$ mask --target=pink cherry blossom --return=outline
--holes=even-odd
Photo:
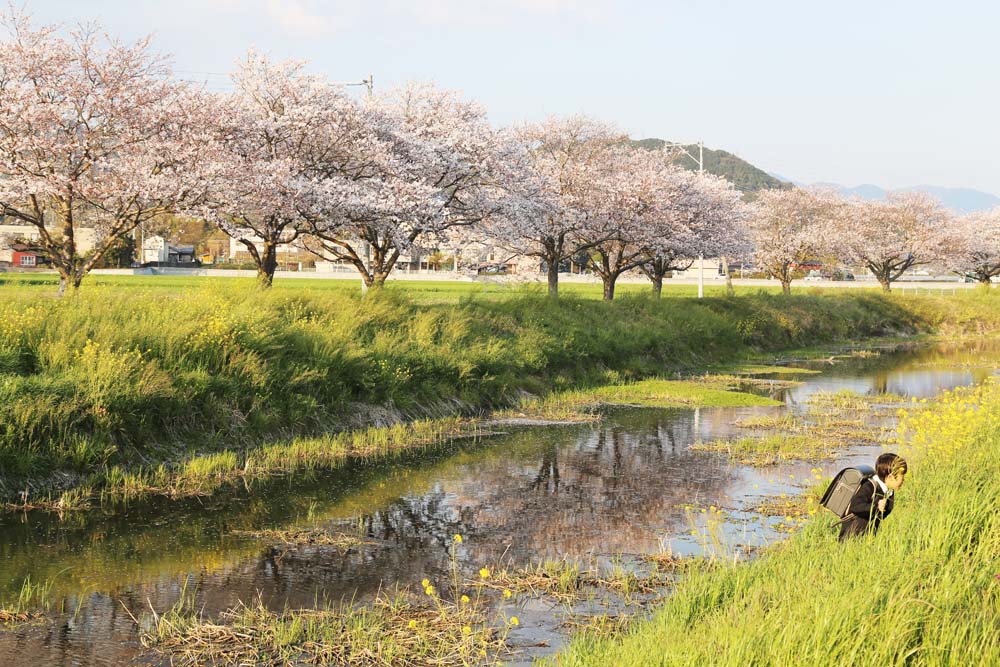
[[[204,192],[204,184],[190,165],[199,162],[211,143],[205,132],[207,107],[205,95],[171,79],[165,60],[150,51],[148,38],[128,45],[102,36],[98,26],[82,26],[62,39],[53,26],[34,28],[23,13],[3,17],[9,38],[0,44],[0,214],[37,228],[40,247],[60,274],[60,293],[70,286],[77,289],[84,277],[121,238],[145,222],[184,203],[196,201]],[[82,256],[74,237],[83,224],[97,231],[96,248]]]
[[[957,244],[951,213],[932,197],[920,192],[889,193],[886,201],[872,201],[852,199],[837,207],[833,222],[825,232],[828,244],[843,261],[862,265],[872,272],[887,293],[891,288],[891,283],[912,267],[932,263],[946,263],[954,256]]]

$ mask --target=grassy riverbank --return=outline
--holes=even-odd
[[[584,635],[549,663],[558,667],[688,665],[742,666],[747,665],[1000,665],[1000,637],[995,629],[1000,607],[1000,514],[1000,489],[994,481],[1000,476],[1000,386],[994,381],[982,387],[945,394],[941,399],[901,418],[901,450],[912,466],[895,511],[877,536],[840,544],[831,530],[829,514],[816,515],[801,532],[750,564],[728,565],[722,562],[715,568],[690,575],[653,617],[617,640]]]
[[[503,299],[464,298],[448,304],[417,304],[396,291],[362,298],[346,293],[303,286],[266,293],[227,284],[144,289],[135,284],[89,287],[75,297],[58,300],[37,287],[3,284],[0,323],[0,494],[10,499],[24,488],[43,494],[55,486],[93,488],[131,483],[127,476],[140,469],[165,480],[182,471],[208,480],[249,461],[283,460],[282,452],[259,449],[266,442],[303,443],[295,437],[391,424],[416,418],[471,414],[516,405],[526,396],[632,381],[726,363],[752,354],[842,339],[943,330],[976,331],[1000,322],[1000,301],[987,294],[901,299],[864,292],[784,297],[766,294],[700,300],[628,298],[612,304],[572,297],[554,303],[532,292],[511,292]],[[393,441],[423,440],[400,431]]]

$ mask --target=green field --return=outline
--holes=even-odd
[[[509,284],[485,280],[475,281],[429,280],[388,280],[384,289],[391,293],[404,293],[412,300],[419,303],[449,303],[465,298],[490,299],[505,298],[515,294],[546,294],[546,285],[541,283]],[[174,291],[220,283],[241,288],[256,287],[256,279],[248,277],[160,276],[91,275],[85,280],[82,291],[92,287],[137,287],[157,291]],[[279,272],[275,279],[273,290],[297,292],[301,290],[330,291],[353,295],[361,295],[360,279],[291,278]],[[54,293],[58,285],[57,274],[33,273],[0,273],[0,286],[37,287],[43,292],[50,290]],[[585,283],[561,282],[559,288],[561,294],[583,298],[602,299],[601,283]],[[645,296],[651,291],[651,284],[620,283],[616,289],[616,297]],[[687,284],[667,285],[663,289],[663,296],[697,296],[697,286]],[[725,284],[714,281],[707,281],[704,293],[709,296],[725,296]],[[762,288],[737,287],[737,293],[780,293],[780,286]],[[822,293],[822,289],[802,286],[803,293]]]
[[[56,298],[51,276],[0,275],[0,494],[8,498],[26,488],[44,493],[59,472],[63,486],[100,486],[108,475],[164,465],[184,469],[198,456],[199,465],[241,461],[255,448],[296,438],[419,418],[471,415],[516,404],[523,397],[673,375],[744,359],[750,355],[839,340],[930,332],[974,333],[996,329],[1000,299],[985,291],[944,298],[902,298],[859,289],[783,296],[760,291],[698,300],[679,294],[657,301],[642,291],[610,304],[599,300],[598,286],[574,285],[555,303],[534,287],[516,288],[441,282],[399,282],[363,298],[355,282],[280,280],[272,291],[258,292],[252,280],[160,277],[93,277],[76,296]]]

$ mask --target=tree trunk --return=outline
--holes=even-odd
[[[791,281],[787,279],[781,279],[782,291],[784,295],[790,295],[790,285]]]
[[[258,265],[258,283],[261,288],[266,289],[271,287],[273,283],[273,279],[277,266],[277,250],[276,245],[269,241],[265,241]]]
[[[735,293],[734,287],[732,281],[732,277],[729,268],[727,256],[721,255],[721,260],[726,282],[726,292],[727,296],[733,296]]]
[[[73,294],[77,293],[82,283],[83,276],[83,272],[72,268],[67,268],[63,266],[57,267],[60,278],[57,293],[59,297],[65,296],[68,288],[71,288]]]
[[[618,276],[614,274],[611,274],[606,277],[602,276],[603,284],[603,299],[606,301],[613,301],[614,297],[616,281]]]
[[[891,281],[887,278],[879,275],[878,279],[881,286],[884,292],[889,293],[891,292]]]
[[[656,299],[660,299],[662,294],[663,279],[663,275],[655,275],[651,277],[653,292]]]
[[[558,261],[547,261],[548,296],[551,298],[558,298]]]

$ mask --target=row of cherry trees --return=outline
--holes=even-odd
[[[987,283],[1000,274],[1000,209],[957,217],[928,194],[917,192],[891,193],[884,202],[841,198],[831,192],[820,190],[789,189],[763,192],[757,199],[747,227],[756,266],[781,282],[785,294],[789,291],[794,271],[808,260],[821,259],[864,268],[873,274],[886,292],[908,269],[929,264],[939,270],[948,270]]]
[[[636,148],[616,128],[579,116],[508,128],[493,128],[479,105],[431,85],[409,85],[359,100],[295,62],[274,63],[252,50],[232,74],[233,91],[217,95],[177,80],[146,40],[127,45],[106,37],[94,26],[61,36],[53,27],[34,28],[24,14],[6,16],[9,39],[0,45],[0,214],[38,229],[39,245],[61,275],[60,290],[78,287],[85,276],[122,237],[167,212],[207,218],[244,245],[256,264],[261,285],[271,285],[280,244],[295,242],[356,267],[366,287],[383,285],[401,255],[441,245],[481,243],[516,256],[534,257],[547,269],[549,294],[557,295],[560,264],[582,258],[603,282],[605,299],[613,299],[617,279],[629,270],[646,273],[658,295],[667,272],[688,268],[699,255],[748,258],[788,289],[795,269],[807,259],[829,257],[870,269],[885,287],[915,264],[950,261],[956,269],[987,279],[1000,273],[1000,214],[956,219],[923,195],[895,195],[886,202],[845,201],[827,193],[793,189],[764,192],[750,205],[725,179],[680,169],[671,151]],[[82,225],[99,230],[95,250],[81,255],[74,238]]]
[[[745,209],[737,192],[720,178],[693,175],[674,166],[669,152],[632,148],[620,131],[581,117],[510,128],[494,129],[479,105],[429,85],[410,85],[358,101],[296,62],[275,63],[251,51],[232,74],[233,91],[216,95],[176,80],[146,40],[130,45],[103,37],[96,27],[84,27],[63,37],[52,27],[35,28],[24,15],[6,16],[9,39],[0,46],[0,213],[38,229],[41,247],[61,276],[61,290],[75,287],[120,238],[165,212],[207,217],[244,246],[255,261],[262,285],[272,284],[279,244],[296,242],[356,267],[366,287],[382,285],[403,253],[444,243],[481,242],[517,255],[535,256],[548,267],[550,293],[557,294],[558,267],[568,259],[584,256],[604,280],[606,297],[613,298],[616,278],[628,270],[643,269],[659,287],[666,271],[689,264],[691,257],[736,246]],[[82,224],[99,230],[96,249],[84,255],[77,251],[76,234]]]

